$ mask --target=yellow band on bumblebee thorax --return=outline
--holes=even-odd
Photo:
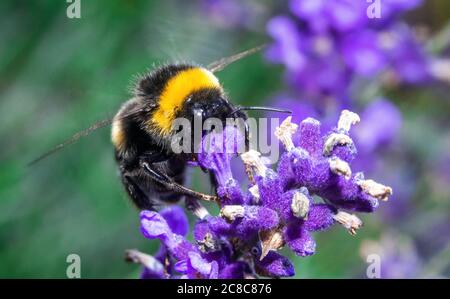
[[[149,125],[152,127],[156,127],[164,134],[170,133],[173,121],[174,121],[177,113],[182,107],[187,97],[193,93],[200,90],[210,88],[221,88],[220,83],[213,73],[206,69],[197,67],[195,68],[187,69],[179,72],[173,77],[168,80],[159,98],[159,105],[149,121]]]

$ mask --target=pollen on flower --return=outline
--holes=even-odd
[[[352,172],[350,167],[348,163],[342,160],[337,157],[332,157],[329,161],[330,169],[332,172],[338,175],[343,175],[347,180],[351,178]]]
[[[325,156],[329,156],[333,150],[336,145],[353,145],[353,141],[348,135],[339,133],[331,133],[327,138],[324,144],[323,153]]]
[[[360,122],[360,118],[358,114],[355,113],[348,110],[343,110],[341,113],[338,123],[337,128],[340,131],[347,133],[350,131],[351,126],[356,124]]]
[[[373,180],[362,180],[358,182],[358,183],[364,192],[378,199],[383,201],[387,201],[389,197],[393,194],[393,192],[392,188],[378,183]]]
[[[255,201],[255,203],[258,203],[260,199],[260,197],[258,185],[254,184],[256,185],[254,185],[248,189],[251,194],[253,197]]]
[[[201,252],[205,253],[217,251],[220,249],[220,245],[217,241],[217,240],[213,238],[212,234],[208,232],[209,233],[206,233],[203,239],[204,240],[198,240],[197,243],[199,248]]]
[[[351,235],[356,235],[356,230],[362,227],[363,226],[363,222],[356,216],[352,214],[347,213],[347,212],[340,211],[332,217],[341,224],[348,230]]]
[[[278,229],[272,229],[274,230],[265,231],[261,231],[259,234],[259,238],[260,236],[262,250],[261,251],[261,255],[259,259],[260,261],[264,259],[271,250],[276,250],[281,249],[284,245],[285,243],[282,232]]]
[[[275,129],[275,136],[282,142],[285,147],[287,151],[291,151],[295,146],[292,140],[293,133],[294,135],[298,128],[298,125],[291,122],[292,117],[290,116],[289,116],[282,122],[280,126]]]
[[[307,219],[308,214],[310,206],[309,200],[306,196],[306,195],[299,191],[296,191],[293,196],[291,204],[291,210],[294,216],[301,219]]]
[[[237,205],[227,205],[222,208],[220,212],[221,216],[228,220],[229,221],[233,221],[237,218],[241,218],[243,217],[245,213],[245,209],[243,206]]]
[[[261,155],[258,151],[252,150],[250,150],[240,155],[240,157],[246,165],[248,165],[254,169],[257,174],[263,177],[265,177],[267,168],[262,159],[261,160]]]

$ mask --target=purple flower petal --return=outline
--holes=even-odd
[[[161,264],[161,270],[155,271],[145,267],[144,268],[141,273],[140,278],[143,279],[164,279],[165,277],[163,270],[163,266]]]
[[[379,203],[377,199],[362,191],[362,190],[358,183],[361,179],[362,174],[358,173],[351,177],[351,179],[347,179],[342,176],[338,176],[336,182],[325,190],[318,192],[318,195],[322,196],[334,204],[342,208],[354,211],[365,212],[372,212],[378,207]]]
[[[276,209],[278,205],[279,198],[283,191],[282,181],[274,171],[268,169],[265,177],[257,176],[255,178],[259,190],[260,198],[262,205],[272,209]]]
[[[239,152],[243,152],[243,137],[240,131],[234,127],[228,126],[221,132],[211,133],[205,136],[202,140],[202,148],[198,156],[198,161],[201,166],[212,171],[214,174],[218,184],[221,186],[225,186],[229,180],[233,178],[232,174],[230,161],[232,156]]]
[[[225,183],[220,183],[217,189],[217,193],[219,197],[221,200],[221,204],[224,205],[238,205],[244,203],[244,196],[242,192],[241,188],[239,184],[236,180],[232,179],[228,179]]]
[[[199,278],[218,279],[218,265],[216,261],[208,262],[202,258],[200,254],[195,252],[189,252],[189,258],[187,262],[187,273],[189,278]]]
[[[233,236],[238,236],[245,239],[249,238],[253,238],[254,234],[261,230],[268,230],[276,227],[279,223],[279,217],[276,211],[265,207],[255,206],[244,206],[244,214],[228,222],[223,217],[209,217],[207,220],[211,230],[218,235]]]
[[[265,258],[261,261],[258,259],[255,260],[257,272],[261,275],[272,277],[289,277],[295,275],[295,271],[293,266],[289,259],[273,251],[270,251]]]
[[[189,228],[189,224],[188,219],[183,209],[175,204],[170,206],[163,209],[159,212],[161,216],[165,219],[172,232],[182,236],[186,236],[188,232]]]
[[[166,221],[161,215],[156,212],[152,211],[141,211],[141,230],[143,234],[146,238],[153,239],[157,238],[161,240],[163,244],[167,247],[167,249],[177,260],[181,260],[186,258],[188,252],[197,250],[191,244],[180,235],[173,233],[169,227]]]
[[[307,220],[304,221],[304,226],[306,230],[311,231],[317,231],[324,230],[332,226],[335,222],[333,217],[336,212],[336,209],[329,205],[325,204],[313,204],[310,208],[308,215]]]
[[[306,118],[300,123],[299,128],[299,132],[298,139],[294,140],[295,145],[302,148],[307,151],[310,155],[317,156],[321,156],[323,149],[323,142],[321,134],[321,125],[319,121],[315,119],[311,118]]]
[[[164,218],[157,212],[144,210],[140,213],[141,221],[141,230],[143,234],[146,238],[152,239],[157,238],[162,239],[168,239],[172,233],[171,229]]]
[[[248,270],[249,269],[249,265],[244,262],[241,261],[233,263],[227,265],[222,269],[220,271],[219,275],[219,279],[244,279],[244,275],[247,269]]]
[[[316,244],[314,240],[306,228],[302,226],[302,221],[298,221],[297,223],[292,223],[288,225],[285,229],[284,235],[286,243],[297,255],[302,256],[307,256],[311,255],[315,253]]]

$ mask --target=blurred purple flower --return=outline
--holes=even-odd
[[[378,241],[369,241],[367,240],[362,243],[361,252],[362,258],[366,259],[367,256],[375,254],[380,257],[380,278],[389,279],[397,279],[418,278],[420,273],[421,261],[414,245],[411,240],[408,239],[404,236],[391,231],[382,235],[381,239]]]
[[[207,15],[217,23],[221,25],[229,27],[238,26],[245,24],[247,12],[243,8],[238,1],[208,0],[203,0],[201,3],[201,7]]]
[[[426,83],[431,80],[430,68],[431,58],[427,55],[425,50],[414,37],[414,36],[410,29],[406,24],[398,23],[381,33],[379,39],[385,56],[386,56],[397,79],[408,84],[417,84]]]
[[[300,49],[302,38],[297,30],[297,25],[293,19],[284,16],[280,16],[272,19],[268,24],[267,30],[276,42],[273,46],[268,49],[267,56],[271,61],[284,64],[289,71],[297,71],[302,70],[306,63],[306,59]]]
[[[306,20],[310,30],[315,31],[335,30],[342,31],[348,31],[361,26],[365,23],[367,19],[365,15],[366,7],[362,1],[342,0],[329,1],[321,0],[291,0],[289,1],[291,12],[301,19]]]
[[[246,1],[246,2],[235,0],[200,0],[200,9],[210,20],[210,21],[219,26],[225,28],[250,28],[254,26],[258,19],[264,12],[264,7],[257,1]]]
[[[421,5],[423,2],[423,0],[386,0],[382,1],[382,19],[386,20],[391,21],[400,14],[405,12],[406,11],[414,9]]]
[[[327,1],[317,0],[290,0],[289,6],[293,16],[284,15],[275,17],[268,22],[267,31],[274,41],[267,50],[267,59],[274,63],[280,63],[286,66],[286,79],[296,90],[300,98],[306,97],[317,101],[317,105],[321,104],[321,99],[331,97],[344,104],[347,98],[352,98],[352,85],[360,78],[373,78],[385,71],[392,73],[399,82],[409,84],[427,83],[430,79],[429,70],[430,60],[425,50],[416,39],[408,26],[398,20],[399,14],[418,6],[422,1],[391,0],[382,2],[382,17],[378,19],[368,19],[367,9],[370,4],[364,1],[344,0]]]
[[[351,70],[360,75],[368,77],[372,77],[378,73],[385,67],[386,59],[378,42],[377,41],[377,33],[371,30],[366,30],[349,34],[343,37],[341,44],[341,50],[345,63]]]
[[[413,215],[419,211],[413,202],[413,198],[417,183],[417,174],[412,173],[409,168],[396,165],[392,166],[390,161],[381,161],[373,172],[375,177],[382,177],[390,182],[391,185],[396,192],[388,209],[384,206],[379,212],[382,219],[389,222],[390,224],[395,225],[400,223],[406,219],[406,217]]]
[[[364,110],[361,117],[364,119],[364,123],[355,128],[355,132],[354,132],[356,141],[360,150],[365,153],[373,153],[373,151],[379,148],[387,146],[397,138],[402,124],[402,118],[401,113],[396,106],[386,99],[377,99],[369,104]]]

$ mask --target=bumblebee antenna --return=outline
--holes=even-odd
[[[207,67],[207,69],[214,73],[222,70],[231,64],[248,56],[258,52],[265,48],[267,44],[264,44],[247,50],[228,57],[223,58],[211,63]]]
[[[63,142],[55,146],[51,149],[44,153],[27,164],[28,168],[29,167],[37,163],[65,147],[75,143],[81,138],[85,137],[89,135],[94,131],[101,128],[108,126],[112,124],[115,118],[109,118],[97,122],[93,124],[89,127],[83,130],[76,133],[71,137],[67,139]],[[135,114],[143,111],[143,109],[137,109],[130,112],[119,117],[118,119],[123,119],[134,116]]]
[[[59,150],[78,141],[79,139],[88,135],[92,132],[100,128],[102,128],[111,124],[112,123],[112,119],[106,119],[97,122],[92,125],[84,130],[81,131],[76,133],[71,137],[63,142],[55,146],[51,149],[46,152],[33,160],[27,164],[27,166],[31,166],[53,154]]]
[[[283,113],[287,113],[291,114],[293,112],[290,110],[277,108],[260,106],[241,106],[234,110],[230,115],[232,115],[238,112],[243,110],[246,111],[269,111]]]

